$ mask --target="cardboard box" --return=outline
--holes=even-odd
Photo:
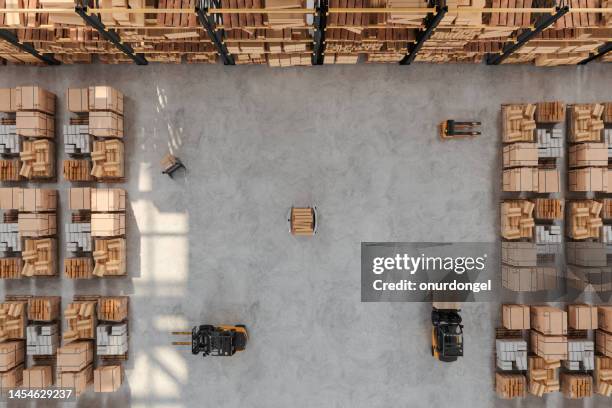
[[[19,195],[22,188],[0,188],[0,209],[5,210],[18,210],[19,206]]]
[[[608,151],[606,143],[582,143],[569,146],[569,166],[572,167],[598,166],[607,167],[608,163]]]
[[[22,364],[15,367],[8,371],[4,372],[0,372],[0,389],[3,391],[19,387],[22,384],[23,378],[24,365]]]
[[[16,105],[18,111],[38,111],[53,115],[55,112],[55,95],[37,86],[24,86],[16,88]]]
[[[598,314],[598,324],[599,328],[608,332],[612,334],[612,305],[605,306],[597,306]]]
[[[595,337],[595,343],[597,352],[608,357],[612,358],[612,333],[607,332],[603,330],[596,330]]]
[[[125,211],[126,207],[126,191],[118,188],[99,188],[91,190],[91,210],[94,212],[114,212]]]
[[[112,87],[106,86],[96,86],[92,87],[89,87],[88,93],[89,111],[111,111],[121,115],[123,114],[123,94]]]
[[[530,333],[532,351],[537,355],[549,361],[554,360],[564,360],[568,358],[568,344],[566,336],[546,336],[532,329]]]
[[[89,111],[88,88],[69,88],[67,92],[67,107],[68,111],[76,113],[84,113]]]
[[[539,178],[538,169],[533,167],[518,167],[520,168],[515,168],[504,170],[503,175],[503,191],[508,192],[518,191],[533,192],[538,192],[538,184]]]
[[[17,111],[16,90],[15,88],[0,88],[0,112],[12,113]]]
[[[511,167],[538,166],[538,148],[536,143],[514,143],[503,147],[503,166],[506,168]]]
[[[51,366],[44,366],[36,366],[23,370],[23,388],[38,389],[47,388],[53,385],[52,368]]]
[[[503,326],[507,329],[514,330],[523,330],[530,329],[530,307],[526,305],[513,305],[507,304],[502,306],[502,322]]]
[[[25,342],[18,340],[16,341],[9,341],[0,343],[0,372],[7,371],[20,364],[24,362],[25,350]]]
[[[70,210],[91,210],[91,192],[92,190],[89,186],[84,188],[70,188],[69,195],[69,206]]]
[[[55,134],[55,122],[53,116],[41,112],[27,111],[18,111],[16,115],[16,133],[21,136],[25,137],[54,138]]]
[[[18,224],[19,232],[22,237],[42,237],[51,236],[56,234],[56,213],[19,213]]]
[[[79,371],[75,372],[64,372],[66,371],[58,372],[57,376],[58,386],[62,388],[74,388],[77,396],[87,389],[88,385],[91,384],[93,377],[93,365],[90,365]]]
[[[598,328],[598,319],[597,306],[582,304],[578,304],[576,305],[569,305],[568,307],[569,327],[577,330],[593,330]]]
[[[99,111],[89,113],[89,134],[99,137],[106,137],[123,138],[124,133],[123,122],[123,116],[120,115],[113,112]]]
[[[119,213],[93,213],[91,216],[91,235],[94,237],[105,237],[125,235],[125,214]]]
[[[34,212],[55,211],[57,207],[57,190],[51,189],[27,188],[19,190],[19,211],[24,212]]]
[[[105,366],[96,368],[94,372],[94,392],[114,392],[119,389],[122,383],[122,370],[120,365],[113,365],[111,366]]]
[[[77,372],[84,369],[93,362],[93,343],[90,341],[75,341],[57,349],[57,368],[59,372]]]
[[[536,191],[540,193],[553,193],[560,192],[560,174],[558,169],[538,169],[538,181]]]
[[[544,335],[567,335],[567,312],[555,307],[547,306],[531,306],[531,327]]]
[[[586,168],[576,169],[568,171],[568,184],[570,191],[579,192],[608,192],[610,187],[609,182],[609,173],[608,168],[588,167]]]

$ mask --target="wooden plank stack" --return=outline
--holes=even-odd
[[[545,199],[539,198],[535,200],[535,218],[543,220],[559,220],[563,218],[563,201],[559,199]]]
[[[27,310],[27,302],[21,301],[8,301],[0,304],[0,342],[3,342],[7,340],[25,339],[25,333]]]
[[[93,260],[89,257],[79,257],[75,258],[64,258],[64,275],[71,279],[88,279],[93,277]]]
[[[600,214],[603,206],[600,202],[593,200],[583,200],[581,201],[573,201],[569,203],[568,224],[568,230],[567,232],[569,237],[576,240],[582,240],[590,238],[599,238],[601,227],[603,224]]]
[[[65,344],[82,339],[91,339],[95,338],[96,329],[96,301],[91,301],[89,302],[83,301],[70,303],[64,313],[64,317],[66,321],[68,329],[63,335],[63,339]]]
[[[604,356],[595,356],[595,389],[597,393],[606,397],[612,397],[612,358]]]
[[[22,253],[23,267],[21,274],[26,277],[39,276],[55,276],[57,273],[56,261],[57,255],[57,251],[56,240],[53,238],[44,238],[42,239],[27,239],[24,241],[25,245],[25,249]]]
[[[601,142],[602,138],[602,132],[604,128],[603,120],[601,119],[604,111],[604,106],[600,104],[575,104],[570,107],[570,127],[569,140],[574,143],[587,142]]]
[[[129,298],[126,296],[118,296],[116,297],[101,297],[98,301],[98,318],[100,321],[121,322],[125,321],[128,317],[128,310]]]
[[[524,238],[531,238],[533,235],[533,228],[535,224],[533,217],[533,210],[535,206],[531,201],[525,200],[509,200],[511,201],[506,201],[501,204],[501,217],[502,237],[509,240]]]
[[[526,394],[527,384],[526,377],[522,374],[504,373],[496,372],[495,377],[496,392],[499,397],[505,399],[523,398]]]
[[[512,105],[502,105],[503,141],[505,143],[522,142],[534,142],[536,123],[534,117],[536,110],[536,106],[532,104],[516,104]]]
[[[49,322],[57,320],[60,318],[60,310],[61,298],[58,296],[36,296],[28,299],[28,319],[34,321],[45,322]]]
[[[539,123],[560,123],[565,121],[565,103],[558,101],[553,102],[542,102],[536,103],[535,121]]]
[[[315,216],[314,209],[310,207],[293,207],[291,210],[290,222],[291,228],[291,233],[294,235],[313,235],[315,226]]]
[[[593,378],[591,375],[583,374],[577,374],[563,373],[561,376],[561,384],[563,393],[566,398],[573,399],[578,399],[591,397],[593,393]]]
[[[115,238],[111,239],[95,239],[95,249],[93,256],[95,263],[93,274],[98,277],[113,276],[121,276],[126,274],[126,241],[122,238]]]

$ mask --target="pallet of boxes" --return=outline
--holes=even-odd
[[[16,125],[17,97],[15,88],[0,88],[0,126],[0,181],[17,181],[21,178],[19,176],[20,166],[19,155],[21,151],[22,144],[22,140],[17,134]]]
[[[496,352],[496,363],[495,386],[497,395],[501,398],[506,399],[522,398],[526,395],[527,389],[527,381],[526,377],[527,369],[527,360],[528,354],[527,347],[527,343],[524,339],[524,332],[530,328],[529,306],[523,305],[502,305],[502,328],[496,329],[496,340],[495,344]]]
[[[70,119],[70,124],[64,127],[64,146],[67,153],[72,158],[64,160],[63,167],[64,178],[70,181],[85,181],[118,182],[124,180],[124,151],[123,94],[112,87],[106,86],[93,86],[86,88],[69,88],[67,94],[67,104],[68,111],[76,115]]]
[[[126,251],[125,226],[126,194],[125,190],[117,188],[70,188],[69,206],[72,211],[71,222],[66,225],[66,239],[67,249],[77,256],[65,258],[64,271],[67,277],[77,279],[97,277],[126,276]]]
[[[562,391],[565,397],[571,399],[576,399],[590,397],[593,393],[593,372],[595,365],[595,347],[592,338],[592,330],[596,329],[598,325],[597,306],[582,304],[573,304],[568,306],[568,355],[566,359],[562,361],[561,386]]]
[[[594,373],[595,379],[595,391],[599,394],[608,397],[612,397],[612,305],[606,305],[602,306],[598,306],[598,311],[597,315],[598,321],[598,329],[595,338],[596,346],[595,369]]]
[[[101,362],[94,372],[94,388],[96,392],[114,392],[121,386],[123,379],[123,367],[122,362],[128,359],[128,316],[129,298],[126,296],[117,296],[113,297],[99,297],[98,302],[97,350],[97,355]]]
[[[55,95],[39,87],[33,86],[20,86],[22,87],[0,89],[0,112],[4,113],[5,117],[0,118],[0,154],[4,157],[0,161],[0,181],[39,180],[49,180],[55,178],[55,147],[54,143],[55,133]]]
[[[567,274],[566,278],[568,286],[581,291],[596,292],[606,292],[612,290],[612,270],[607,264],[607,244],[600,239],[602,233],[603,221],[602,217],[603,209],[603,202],[595,200],[573,200],[568,203],[567,213],[566,232],[568,239],[566,246]]]
[[[534,356],[529,356],[528,367],[528,384],[530,393],[539,397],[552,392],[560,391],[560,374],[561,360],[567,360],[568,356],[567,321],[567,312],[560,309],[548,306],[531,306],[531,316],[530,347]]]
[[[34,364],[23,371],[23,387],[34,389],[48,388],[54,384],[53,374],[61,329],[61,298],[57,296],[26,296],[28,304],[28,317],[26,351],[28,356],[32,357]]]
[[[14,187],[10,188],[0,188],[0,208],[3,212],[0,227],[0,251],[4,254],[0,261],[0,278],[11,279],[38,276],[57,276],[57,266],[56,216],[57,204],[57,191],[52,189],[26,188]]]
[[[0,392],[5,392],[9,389],[16,388],[22,384],[25,359],[26,322],[27,306],[27,302],[5,300],[0,306]]]
[[[570,191],[575,192],[612,193],[612,185],[609,180],[611,174],[608,168],[608,146],[604,139],[604,124],[602,117],[604,110],[604,104],[577,104],[569,107],[570,129],[569,161],[568,182]]]

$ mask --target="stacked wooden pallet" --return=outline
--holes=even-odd
[[[34,321],[53,321],[59,319],[60,315],[60,310],[61,298],[58,296],[38,296],[36,297],[32,297],[28,299],[28,319]]]
[[[101,297],[98,301],[98,319],[102,321],[122,322],[128,318],[128,306],[129,298],[125,296],[120,297]]]
[[[495,378],[496,392],[499,397],[505,399],[521,398],[525,396],[527,387],[525,376],[521,374],[503,373],[497,372]]]
[[[565,103],[557,101],[555,102],[542,102],[536,103],[535,120],[540,123],[559,123],[565,121]]]
[[[8,301],[4,303],[0,303],[0,342],[3,342],[7,340],[21,339],[25,339],[25,333],[27,310],[27,302],[21,301]]]
[[[17,257],[13,257],[9,258],[0,258],[0,279],[17,279],[22,277],[22,262],[21,258]]]
[[[314,209],[310,207],[305,207],[301,208],[297,207],[293,207],[291,210],[290,220],[291,230],[292,234],[297,235],[313,235],[315,226],[315,216]]]
[[[604,356],[595,356],[595,389],[597,393],[606,397],[612,397],[612,358]]]
[[[570,125],[569,140],[574,143],[585,142],[600,142],[602,137],[602,132],[604,128],[604,121],[601,119],[604,111],[604,106],[600,104],[576,104],[571,106],[569,111],[570,115]]]
[[[502,105],[503,143],[524,142],[530,142],[534,141],[536,125],[534,118],[536,106],[532,104],[515,104],[511,105]]]
[[[563,201],[559,199],[545,199],[539,198],[535,200],[535,218],[542,220],[559,220],[563,218]]]
[[[45,238],[41,239],[27,239],[24,241],[25,245],[25,249],[22,253],[23,264],[22,275],[26,277],[37,276],[53,276],[57,274],[56,260],[57,254],[56,240],[53,238]]]
[[[593,394],[593,376],[586,374],[579,374],[563,373],[561,376],[561,384],[563,393],[566,398],[573,399],[579,399],[591,397]]]
[[[93,275],[98,277],[113,276],[121,276],[126,274],[126,242],[124,238],[116,238],[112,239],[95,239],[95,249],[93,256],[95,262],[95,266],[93,271]]]

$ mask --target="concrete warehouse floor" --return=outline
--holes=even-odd
[[[57,68],[0,67],[0,87],[39,84],[59,95],[58,130],[68,121],[64,95],[66,88],[109,83],[126,94],[127,191],[130,204],[128,232],[129,279],[74,281],[62,278],[2,282],[0,297],[7,293],[62,294],[64,305],[77,293],[131,295],[130,348],[126,385],[115,395],[84,394],[78,406],[219,407],[493,407],[610,407],[610,400],[596,397],[587,402],[563,401],[562,395],[502,404],[494,396],[493,328],[498,324],[499,304],[465,304],[465,358],[447,366],[430,357],[430,304],[360,304],[360,241],[495,241],[499,236],[500,159],[499,111],[501,103],[559,99],[572,103],[612,99],[612,71],[609,65],[592,64],[588,67],[540,69],[527,66],[486,67],[469,65],[361,66],[280,69],[189,65],[113,66],[69,66]],[[169,331],[203,323],[245,323],[252,337],[246,351],[232,358],[201,358],[172,347]],[[320,230],[315,238],[295,238],[288,233],[286,214],[291,205],[316,204],[320,214]],[[481,119],[484,135],[473,140],[442,142],[437,138],[436,125],[445,118]],[[159,160],[170,149],[186,163],[189,172],[173,181],[160,173]],[[61,191],[62,224],[67,220],[67,182],[52,184]],[[63,257],[63,230],[59,233]]]

